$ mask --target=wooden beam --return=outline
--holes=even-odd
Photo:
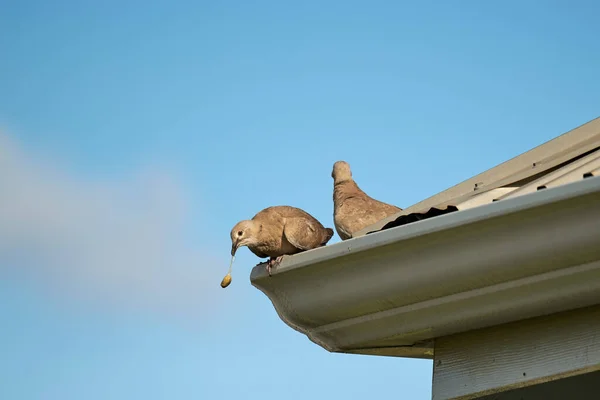
[[[435,339],[435,347],[432,400],[476,399],[489,395],[600,370],[600,305],[478,330]]]
[[[529,386],[487,396],[477,399],[480,400],[562,400],[568,399],[585,400],[597,400],[600,381],[600,371],[596,371],[540,384]]]

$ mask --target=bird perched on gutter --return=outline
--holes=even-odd
[[[238,222],[233,228],[230,233],[232,245],[231,254],[233,259],[238,248],[246,246],[257,256],[261,258],[269,257],[266,268],[270,276],[272,267],[280,263],[284,255],[290,255],[323,246],[330,240],[334,233],[333,229],[324,227],[320,222],[311,215],[303,210],[289,206],[274,206],[263,209],[251,219]]]
[[[352,238],[353,234],[385,218],[401,211],[401,208],[374,199],[369,196],[363,191],[359,187],[353,179],[350,165],[344,161],[338,161],[333,164],[332,177],[334,181],[333,199],[334,205],[334,223],[336,231],[342,240],[346,240]]]

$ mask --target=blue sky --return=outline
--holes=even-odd
[[[279,320],[269,300],[249,284],[249,272],[258,260],[246,249],[238,253],[231,286],[224,291],[218,286],[229,262],[229,229],[268,205],[285,204],[301,207],[332,227],[331,168],[336,159],[348,160],[359,184],[373,196],[404,208],[588,121],[600,115],[600,47],[599,6],[592,1],[414,2],[371,1],[287,2],[91,2],[3,1],[0,22],[0,287],[0,399],[276,399],[375,398],[430,399],[431,371],[430,361],[329,354]]]

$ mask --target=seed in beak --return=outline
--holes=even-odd
[[[230,263],[229,269],[227,274],[223,279],[221,283],[221,287],[223,288],[226,288],[231,283],[232,279],[231,275],[232,267],[235,257],[233,254]],[[231,251],[234,252],[234,250]]]

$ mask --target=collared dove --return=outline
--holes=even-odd
[[[272,267],[280,263],[284,255],[290,255],[323,246],[330,240],[334,233],[333,229],[324,227],[318,220],[308,213],[298,208],[287,206],[275,206],[266,208],[258,213],[250,220],[244,220],[237,223],[230,232],[232,244],[231,253],[233,259],[238,248],[246,245],[252,253],[261,258],[269,257],[266,268],[270,276]]]
[[[389,216],[401,211],[401,208],[373,199],[360,189],[352,177],[350,166],[346,161],[338,161],[333,165],[332,176],[334,183],[333,197],[334,207],[334,223],[336,231],[342,240],[346,240],[352,238],[353,234]]]

